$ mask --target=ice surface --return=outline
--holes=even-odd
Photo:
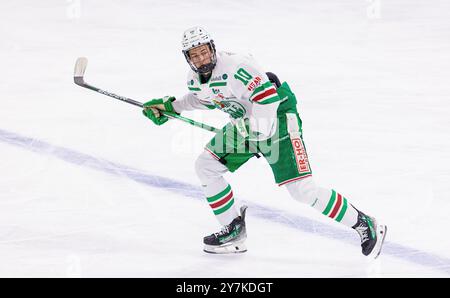
[[[406,0],[392,1],[378,0],[314,1],[213,1],[22,1],[3,4],[0,13],[0,63],[2,67],[0,123],[0,276],[231,277],[448,277],[450,273],[449,201],[450,185],[450,3],[443,1]],[[299,107],[304,124],[304,137],[317,183],[340,190],[356,206],[389,225],[387,242],[380,258],[373,263],[361,255],[358,236],[289,198],[287,190],[275,186],[269,166],[262,160],[251,160],[236,173],[227,176],[240,203],[248,204],[248,253],[236,256],[209,255],[202,252],[202,237],[219,228],[200,191],[192,164],[211,134],[175,121],[160,127],[153,126],[137,108],[76,86],[72,77],[75,60],[82,55],[90,58],[85,80],[105,89],[141,101],[170,94],[177,96],[184,94],[187,66],[181,53],[180,40],[183,29],[200,24],[213,34],[218,49],[239,52],[251,52],[261,64],[289,83],[300,100]],[[184,113],[189,117],[217,126],[227,123],[226,115],[213,111]]]

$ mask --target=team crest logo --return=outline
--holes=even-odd
[[[232,118],[236,119],[241,118],[246,114],[246,110],[243,105],[238,102],[234,101],[220,101],[216,99],[213,100],[213,101],[217,108],[229,114]]]
[[[213,99],[213,103],[220,109],[226,108],[225,107],[225,105],[221,102],[215,99]]]

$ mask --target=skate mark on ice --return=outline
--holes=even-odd
[[[195,199],[204,200],[203,193],[200,187],[172,179],[160,176],[145,173],[141,170],[72,150],[68,148],[53,145],[44,141],[24,136],[11,132],[0,129],[0,141],[12,145],[34,152],[55,157],[70,163],[96,170],[117,176],[124,176],[132,180],[152,187],[159,188],[178,194]],[[311,233],[325,237],[345,242],[346,243],[359,246],[359,239],[357,235],[350,231],[345,231],[301,216],[288,213],[253,203],[246,202],[253,216],[281,224],[307,233]],[[450,259],[409,247],[397,243],[386,241],[383,247],[382,254],[390,256],[450,274]]]

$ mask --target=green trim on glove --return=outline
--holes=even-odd
[[[161,125],[167,122],[169,119],[167,116],[160,114],[159,118],[153,113],[151,109],[146,110],[145,108],[155,106],[156,109],[171,112],[175,112],[174,108],[173,107],[172,102],[175,101],[175,97],[170,96],[166,96],[163,98],[153,99],[143,104],[144,109],[143,109],[142,113],[154,123],[157,125]],[[163,106],[163,109],[161,109],[161,105]],[[160,106],[159,108],[156,108],[156,106]]]

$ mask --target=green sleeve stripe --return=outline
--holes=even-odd
[[[267,104],[273,103],[279,101],[280,101],[280,97],[279,98],[278,94],[277,94],[272,97],[265,99],[261,101],[255,102],[257,104],[264,104],[262,105]]]
[[[188,87],[189,90],[194,91],[201,91],[201,89],[196,87]]]
[[[210,87],[222,86],[226,86],[227,84],[227,82],[213,82],[215,83],[210,83],[209,86]]]
[[[213,105],[203,104],[204,103],[201,103],[209,109],[212,109],[210,110],[217,108]]]
[[[273,86],[271,82],[269,82],[271,81],[267,82],[256,88],[255,89],[252,94],[251,97],[252,97],[258,93],[260,93],[260,92]]]

